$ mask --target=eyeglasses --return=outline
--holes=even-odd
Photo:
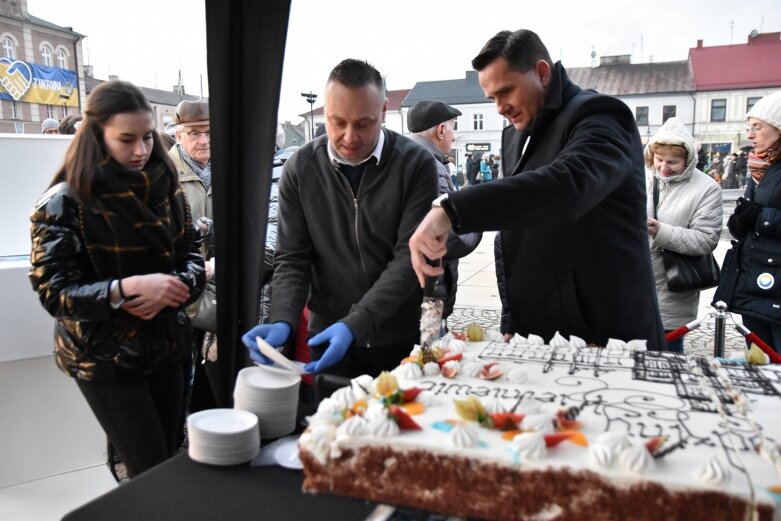
[[[184,133],[193,138],[197,140],[198,139],[202,136],[204,136],[208,139],[210,139],[210,131],[206,130],[208,131],[184,131]]]
[[[750,125],[745,128],[747,134],[752,132],[756,134],[765,128],[765,126],[754,124],[755,125]]]

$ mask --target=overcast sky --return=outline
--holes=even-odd
[[[699,38],[708,46],[745,43],[750,31],[781,32],[781,0],[652,0],[644,3],[621,0],[593,0],[586,2],[550,0],[292,0],[279,115],[280,120],[301,121],[298,115],[308,113],[309,106],[299,93],[311,91],[318,95],[315,107],[321,105],[325,80],[332,67],[346,57],[366,59],[384,75],[389,89],[410,89],[418,81],[462,78],[485,41],[500,30],[531,29],[539,34],[555,60],[561,60],[565,67],[589,66],[592,49],[598,55],[632,54],[632,62],[685,60]],[[127,4],[101,0],[78,0],[69,4],[60,0],[28,0],[28,13],[86,35],[84,46],[85,61],[93,66],[96,78],[106,78],[110,73],[143,86],[169,90],[176,84],[180,69],[187,93],[208,95],[204,5],[198,0],[135,0]],[[725,76],[729,74],[729,64],[724,65]]]

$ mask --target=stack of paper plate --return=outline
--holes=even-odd
[[[233,409],[209,409],[192,414],[187,418],[188,436],[188,454],[194,461],[215,465],[235,465],[251,461],[259,451],[260,445],[260,437],[257,417],[245,411]]]
[[[234,391],[234,408],[252,412],[257,416],[261,437],[265,439],[281,437],[291,433],[296,427],[296,416],[299,396],[300,374],[265,366],[244,368],[239,372]]]

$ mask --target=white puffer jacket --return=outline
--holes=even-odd
[[[659,201],[656,213],[661,226],[655,238],[649,236],[652,261],[661,316],[665,330],[675,329],[695,319],[699,301],[699,292],[672,293],[668,289],[661,251],[663,249],[690,255],[703,255],[713,252],[717,246],[722,227],[723,210],[720,186],[708,175],[696,169],[697,155],[694,148],[694,139],[678,118],[674,117],[667,120],[649,142],[645,149],[648,217],[654,217],[653,185],[655,176],[659,184]],[[649,147],[654,143],[677,145],[686,147],[688,160],[685,170],[681,174],[671,177],[661,177],[653,165],[653,153]]]

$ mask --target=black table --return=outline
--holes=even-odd
[[[66,515],[62,521],[135,521],[139,520],[184,521],[213,520],[227,521],[236,520],[271,520],[364,521],[377,505],[365,501],[328,495],[314,495],[300,492],[304,473],[275,466],[252,467],[248,465],[225,467],[208,466],[192,461],[185,451],[169,460]]]

